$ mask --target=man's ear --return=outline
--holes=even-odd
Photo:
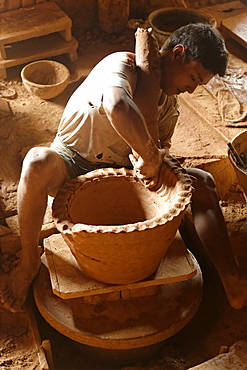
[[[184,45],[180,44],[176,45],[172,50],[172,55],[173,59],[179,58],[183,58],[185,52],[185,48]]]

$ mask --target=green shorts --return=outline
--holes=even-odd
[[[60,140],[57,136],[51,144],[50,148],[62,157],[66,164],[69,175],[71,179],[84,174],[93,170],[103,168],[121,168],[124,166],[114,163],[109,163],[101,162],[93,163],[89,161],[84,158],[77,152],[73,149],[69,147]],[[132,167],[128,166],[127,169],[132,169]]]

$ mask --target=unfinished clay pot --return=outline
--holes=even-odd
[[[195,23],[203,23],[210,24],[214,27],[217,27],[217,22],[215,18],[210,14],[199,9],[185,8],[175,7],[177,8],[170,7],[154,10],[148,17],[148,22],[153,31],[152,31],[154,35],[158,40],[161,47],[163,44],[172,33],[179,28],[188,24]]]
[[[172,241],[178,228],[185,209],[190,202],[192,190],[191,180],[189,176],[183,173],[181,168],[169,159],[163,161],[163,184],[158,191],[149,191],[132,170],[111,168],[95,170],[70,181],[59,191],[53,202],[53,215],[56,226],[71,250],[83,272],[98,281],[113,284],[125,284],[139,281],[148,277],[155,272]]]
[[[22,69],[21,74],[22,81],[26,89],[32,94],[42,99],[47,100],[51,99],[57,96],[65,90],[69,83],[70,77],[70,73],[67,67],[61,63],[55,61],[49,60],[39,60],[28,64]]]

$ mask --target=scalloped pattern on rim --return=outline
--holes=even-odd
[[[141,231],[153,228],[171,221],[182,213],[190,203],[193,189],[192,180],[174,160],[169,157],[164,157],[162,166],[166,166],[164,174],[168,177],[164,176],[166,180],[156,192],[160,197],[165,199],[170,196],[172,191],[176,192],[172,206],[169,211],[163,214],[144,221],[122,225],[90,225],[82,223],[73,223],[69,215],[68,209],[68,205],[76,190],[85,184],[105,178],[112,177],[122,177],[140,182],[142,181],[135,175],[134,171],[123,168],[118,169],[110,168],[98,169],[76,178],[68,182],[60,189],[53,202],[53,217],[57,228],[60,232],[65,234],[72,233],[76,234],[81,232],[94,233],[126,233],[136,231]]]

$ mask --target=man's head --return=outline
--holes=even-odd
[[[161,58],[162,75],[161,80],[161,88],[169,95],[178,94],[185,91],[193,92],[199,84],[205,84],[216,74],[223,76],[226,70],[228,55],[223,38],[218,31],[208,24],[190,24],[182,27],[175,31],[166,41],[160,50]]]

